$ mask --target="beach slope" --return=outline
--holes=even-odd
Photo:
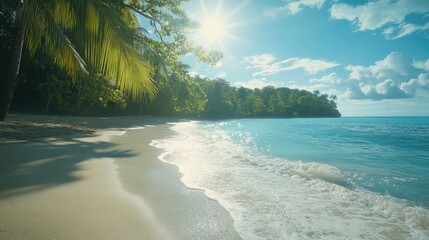
[[[0,239],[162,239],[240,239],[235,231],[231,217],[218,203],[205,197],[202,192],[187,189],[180,181],[180,176],[176,167],[158,160],[160,150],[148,145],[152,140],[168,136],[171,132],[165,122],[154,119],[130,118],[72,118],[33,116],[12,116],[12,121],[0,126],[0,130],[9,134],[2,134],[0,166]]]

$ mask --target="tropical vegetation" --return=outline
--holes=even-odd
[[[188,18],[183,9],[184,0],[163,1],[139,0],[50,0],[43,1],[32,0],[5,0],[0,3],[0,61],[0,120],[4,120],[12,99],[11,110],[53,114],[98,115],[150,114],[168,116],[187,116],[211,118],[248,117],[336,117],[340,116],[333,96],[302,90],[268,87],[253,90],[231,86],[227,81],[220,79],[212,80],[188,74],[190,67],[180,62],[180,56],[191,53],[203,62],[214,64],[221,59],[223,54],[196,46],[188,40],[185,32],[197,26]]]

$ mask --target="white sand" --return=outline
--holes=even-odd
[[[233,226],[233,221],[229,213],[216,202],[207,198],[203,192],[187,189],[180,180],[181,176],[176,166],[161,161],[157,158],[163,151],[149,145],[154,138],[160,138],[170,134],[169,126],[163,125],[154,126],[139,130],[128,131],[125,135],[113,138],[112,142],[122,149],[132,149],[137,155],[124,158],[116,158],[115,162],[118,166],[119,177],[126,190],[139,197],[145,201],[151,208],[154,214],[165,227],[174,235],[176,239],[211,239],[215,240],[222,239],[240,239]]]
[[[15,131],[20,132],[19,138],[29,143],[0,145],[0,239],[44,239],[160,239],[239,239],[233,227],[232,219],[219,204],[206,198],[201,192],[189,190],[182,184],[176,167],[156,159],[161,151],[147,145],[153,140],[171,134],[166,125],[159,124],[149,128],[142,128],[142,118],[130,125],[135,119],[125,119],[126,124],[120,125],[135,128],[125,134],[120,131],[104,132],[97,137],[75,138],[59,136],[58,129],[50,127],[43,128],[44,137],[32,140],[36,131],[31,116],[26,116],[26,129],[19,129],[19,115],[15,125],[8,125],[2,129],[10,132],[10,126]],[[58,124],[62,127],[77,124],[82,119],[86,122],[94,122],[93,118],[82,118],[61,125],[61,121],[67,121],[67,118],[61,118]],[[52,118],[38,116],[37,121],[42,122]],[[16,142],[13,135],[8,135],[8,142]],[[31,134],[25,133],[29,125],[31,129]],[[121,118],[114,118],[111,122],[121,121]],[[154,124],[153,118],[149,123]]]
[[[149,207],[140,199],[122,190],[117,178],[117,173],[112,159],[104,157],[94,157],[83,154],[68,155],[71,150],[79,152],[84,145],[100,142],[102,138],[92,137],[94,138],[78,139],[79,143],[69,142],[61,142],[57,144],[53,142],[11,145],[0,146],[0,151],[2,156],[0,204],[0,239],[171,239],[151,212]],[[19,161],[18,165],[4,163],[7,161]],[[76,165],[69,171],[64,169],[68,168],[71,162]],[[64,180],[63,174],[68,174],[68,180]],[[43,181],[43,177],[50,180]],[[102,149],[93,149],[97,152]],[[64,154],[57,155],[60,151]]]

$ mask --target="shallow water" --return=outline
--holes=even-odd
[[[207,196],[218,201],[229,211],[235,222],[235,227],[243,239],[429,239],[429,132],[429,117],[412,118],[351,118],[329,119],[269,119],[179,123],[172,128],[177,134],[169,138],[155,141],[155,145],[164,149],[163,160],[177,165],[183,175],[182,180],[189,188],[203,189]]]

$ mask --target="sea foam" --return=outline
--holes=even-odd
[[[261,154],[252,147],[252,136],[245,132],[235,133],[227,132],[214,123],[184,122],[171,127],[177,133],[169,138],[152,142],[154,146],[164,149],[165,153],[161,156],[162,160],[177,165],[182,175],[182,180],[187,187],[203,190],[209,198],[217,200],[233,217],[237,231],[243,239],[429,239],[429,210],[406,201],[368,191],[355,186],[352,180],[334,166],[314,162],[292,161],[288,159]],[[235,138],[242,138],[238,142]]]

